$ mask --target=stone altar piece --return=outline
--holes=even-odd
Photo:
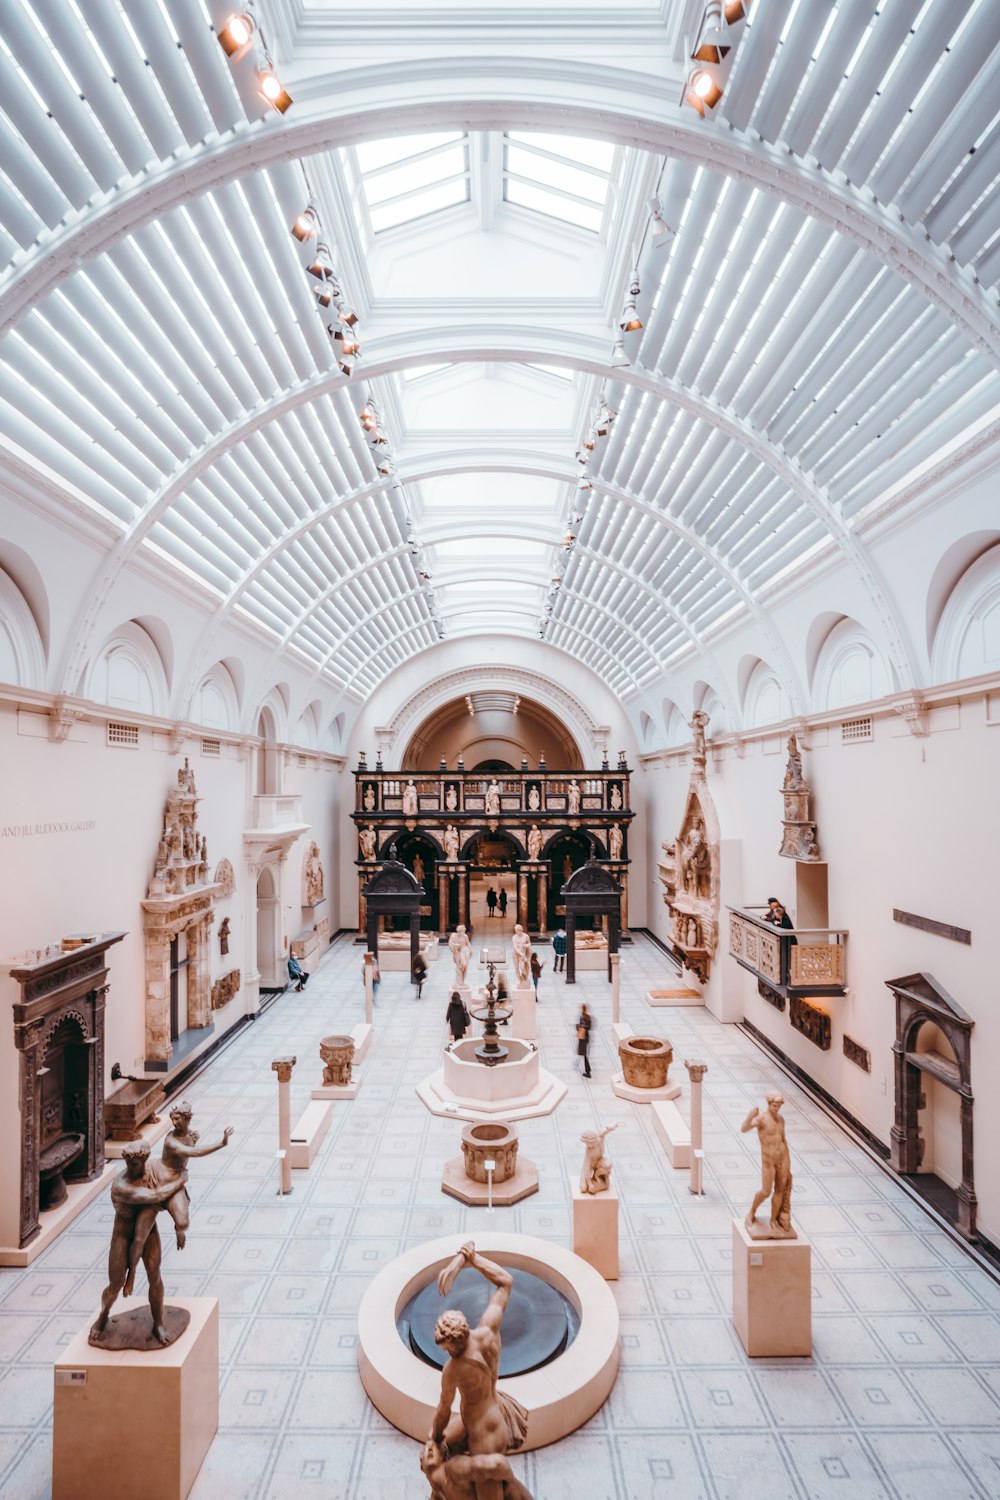
[[[532,825],[527,837],[527,850],[529,859],[535,861],[540,860],[543,840],[543,835],[537,825]]]
[[[455,825],[448,825],[444,831],[443,842],[446,858],[450,862],[457,862],[459,855],[459,834]]]
[[[451,935],[448,944],[454,966],[454,984],[456,988],[461,989],[467,988],[467,973],[472,954],[472,946],[464,924],[459,924]]]
[[[798,1237],[792,1225],[790,1209],[792,1182],[789,1151],[785,1131],[785,1123],[779,1114],[785,1098],[778,1092],[769,1092],[766,1097],[766,1105],[763,1111],[754,1105],[741,1126],[742,1134],[756,1127],[760,1141],[762,1177],[761,1187],[755,1195],[745,1222],[747,1233],[754,1239],[793,1239]],[[755,1218],[757,1210],[769,1195],[771,1199],[770,1223],[767,1227]]]
[[[403,799],[402,810],[405,817],[416,817],[418,813],[418,796],[415,784],[411,777],[403,790]]]
[[[524,930],[521,924],[517,923],[514,928],[512,939],[512,959],[518,988],[528,988],[531,982],[530,977],[531,944],[529,935]]]
[[[585,1151],[580,1180],[580,1192],[594,1194],[609,1191],[612,1166],[611,1161],[603,1154],[603,1144],[606,1136],[617,1128],[616,1122],[600,1131],[592,1130],[585,1131],[580,1138],[585,1147]]]
[[[718,818],[706,779],[707,751],[705,733],[709,720],[705,713],[698,709],[689,721],[692,732],[691,774],[681,827],[675,842],[662,844],[665,858],[659,865],[659,874],[672,920],[671,938],[674,955],[703,983],[708,983],[712,960],[718,947],[719,895],[719,848],[720,836]]]
[[[820,858],[816,837],[816,823],[809,819],[811,788],[804,778],[801,755],[794,732],[787,741],[788,759],[782,787],[783,805],[783,833],[779,854],[784,857],[806,862],[818,862]]]
[[[309,844],[303,868],[303,893],[302,905],[307,907],[317,905],[324,900],[324,873],[318,844],[314,841]]]
[[[485,794],[485,812],[487,816],[498,816],[501,811],[501,793],[499,784],[495,778],[490,782]]]
[[[324,1066],[322,1083],[324,1087],[345,1087],[350,1085],[355,1048],[354,1039],[348,1035],[329,1035],[322,1039],[319,1046],[320,1056]]]
[[[112,1185],[111,1200],[115,1211],[108,1265],[108,1284],[102,1296],[100,1314],[89,1332],[90,1343],[112,1349],[150,1349],[171,1343],[187,1325],[187,1315],[164,1306],[164,1291],[160,1268],[162,1252],[156,1217],[165,1208],[174,1222],[178,1250],[183,1250],[189,1225],[190,1203],[187,1191],[187,1163],[191,1158],[207,1156],[227,1146],[233,1129],[228,1126],[217,1143],[198,1147],[198,1133],[191,1131],[191,1106],[183,1102],[170,1110],[172,1129],[164,1140],[160,1162],[151,1165],[149,1145],[141,1140],[122,1149],[123,1171]],[[149,1311],[123,1313],[109,1323],[110,1311],[120,1293],[131,1296],[139,1263],[145,1265],[148,1281]]]
[[[373,825],[369,824],[365,829],[359,829],[358,836],[362,859],[367,862],[375,861],[376,857],[376,848],[377,836]]]
[[[440,1397],[428,1435],[430,1442],[452,1454],[466,1452],[473,1458],[486,1455],[502,1456],[523,1446],[527,1430],[528,1412],[513,1397],[497,1388],[501,1346],[500,1328],[509,1302],[513,1282],[509,1271],[477,1253],[473,1241],[466,1242],[438,1276],[438,1293],[445,1298],[459,1272],[467,1266],[479,1272],[494,1289],[476,1327],[472,1330],[463,1312],[445,1311],[438,1319],[433,1338],[450,1356],[442,1372]],[[497,1500],[497,1485],[489,1481],[475,1485],[475,1500]],[[460,1411],[451,1412],[457,1394]]]

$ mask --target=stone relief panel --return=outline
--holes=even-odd
[[[660,865],[660,877],[672,919],[671,938],[676,956],[703,982],[707,982],[718,943],[719,905],[719,828],[717,815],[706,779],[707,756],[705,734],[709,716],[698,710],[690,721],[693,737],[691,773],[684,814],[678,835],[673,844],[663,844],[665,859]]]
[[[218,888],[218,895],[221,900],[230,897],[236,892],[236,882],[234,869],[232,863],[224,857],[217,865],[213,879],[215,884]]]
[[[308,847],[303,867],[303,882],[302,905],[307,907],[317,905],[324,900],[324,872],[317,843],[311,842]]]
[[[821,1050],[829,1050],[832,1042],[832,1027],[830,1015],[811,1005],[799,996],[791,995],[789,999],[789,1017],[792,1027],[803,1035]]]
[[[241,970],[236,969],[223,976],[213,984],[211,995],[211,1003],[213,1011],[220,1009],[231,1001],[239,992],[241,985]]]

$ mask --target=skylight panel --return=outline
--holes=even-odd
[[[409,194],[390,200],[382,206],[371,206],[369,211],[373,230],[377,233],[441,210],[459,205],[469,200],[469,184],[467,174],[416,194]]]
[[[391,165],[395,165],[409,158],[428,153],[464,139],[462,132],[400,136],[358,144],[354,149],[360,169],[365,176]]]
[[[508,177],[505,182],[505,201],[531,209],[550,217],[571,223],[595,233],[601,232],[602,210],[578,200],[573,200],[522,181]]]
[[[405,136],[360,144],[351,151],[342,153],[353,183],[355,163],[361,177],[356,192],[363,197],[372,231],[377,233],[470,200],[468,135],[458,132]],[[358,197],[352,194],[360,224],[363,220]]]
[[[507,134],[507,140],[548,152],[556,156],[580,163],[606,174],[610,171],[616,147],[611,143],[585,138],[555,134],[512,131]]]
[[[615,147],[603,142],[531,133],[511,132],[504,135],[504,198],[508,202],[574,225],[596,234],[600,233],[609,196],[609,173],[613,163]]]
[[[461,175],[465,169],[465,149],[460,142],[438,152],[419,156],[405,161],[399,165],[366,175],[366,187],[370,206],[381,204],[392,198],[436,185],[446,178]]]

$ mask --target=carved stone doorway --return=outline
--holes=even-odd
[[[891,1161],[894,1168],[911,1179],[914,1186],[968,1238],[975,1239],[977,1202],[974,1187],[973,1110],[974,1100],[971,1084],[971,1033],[974,1023],[931,975],[920,973],[887,982],[896,1002],[896,1039],[894,1043],[895,1119],[891,1134]],[[959,1140],[955,1155],[961,1178],[954,1187],[932,1172],[923,1171],[928,1142],[920,1126],[929,1127],[934,1096],[946,1091],[956,1094],[959,1103]],[[933,1043],[939,1035],[947,1050]],[[940,1104],[936,1127],[942,1127]]]
[[[279,971],[280,950],[279,924],[280,910],[274,872],[270,866],[263,866],[257,884],[257,965],[260,976],[260,990],[283,989],[286,976]]]

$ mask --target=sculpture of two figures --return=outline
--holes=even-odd
[[[512,939],[512,951],[513,965],[518,988],[528,988],[530,983],[531,945],[530,937],[521,924],[517,923],[514,928]]]
[[[171,1343],[186,1327],[190,1316],[185,1310],[165,1308],[161,1267],[162,1249],[156,1218],[164,1208],[173,1220],[178,1250],[185,1246],[191,1204],[187,1193],[188,1163],[192,1158],[210,1155],[227,1145],[233,1128],[227,1127],[221,1140],[211,1145],[199,1146],[197,1133],[191,1130],[192,1109],[186,1102],[170,1110],[172,1129],[164,1140],[160,1162],[150,1162],[149,1145],[141,1140],[123,1148],[124,1169],[110,1189],[115,1214],[108,1264],[108,1284],[101,1298],[101,1313],[89,1333],[90,1344],[145,1348]],[[131,1296],[139,1263],[146,1267],[152,1330],[135,1320],[116,1319],[109,1331],[109,1313],[120,1292]]]
[[[779,1112],[785,1100],[780,1093],[770,1092],[766,1097],[766,1107],[762,1112],[756,1105],[752,1108],[741,1127],[743,1134],[756,1127],[760,1141],[762,1177],[761,1187],[756,1194],[746,1221],[746,1227],[752,1238],[767,1239],[798,1238],[792,1225],[790,1209],[792,1182],[790,1155],[785,1133],[785,1123]],[[767,1227],[756,1219],[757,1210],[769,1195],[771,1199],[770,1223]]]
[[[450,862],[457,862],[459,857],[459,846],[460,838],[457,827],[453,825],[448,825],[445,830],[443,838],[446,860]]]
[[[485,794],[485,813],[489,816],[499,816],[501,809],[501,790],[498,782],[494,778],[490,783]]]
[[[603,1151],[605,1137],[617,1128],[616,1123],[600,1131],[592,1130],[585,1131],[580,1138],[585,1147],[584,1157],[580,1181],[580,1192],[587,1194],[596,1194],[609,1190],[612,1164]]]
[[[527,1430],[527,1412],[513,1397],[497,1388],[501,1348],[500,1329],[513,1284],[509,1271],[477,1253],[473,1242],[466,1242],[438,1276],[438,1292],[446,1297],[460,1271],[468,1267],[476,1270],[495,1288],[476,1327],[471,1329],[463,1312],[451,1310],[440,1315],[435,1328],[435,1342],[450,1355],[442,1373],[440,1397],[427,1441],[421,1452],[421,1469],[430,1482],[432,1500],[532,1500],[529,1493],[514,1476],[506,1454],[523,1446]],[[460,1401],[458,1414],[451,1412],[456,1393]]]
[[[465,986],[467,982],[466,978],[469,964],[472,956],[472,946],[464,924],[459,924],[451,935],[448,944],[454,966],[454,981],[455,987],[460,988]]]

